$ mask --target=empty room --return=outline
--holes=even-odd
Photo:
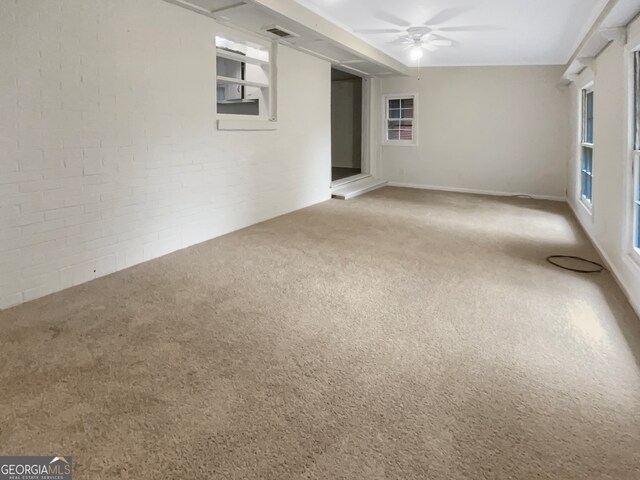
[[[0,480],[159,479],[639,480],[640,473],[640,0],[40,0],[0,0]]]

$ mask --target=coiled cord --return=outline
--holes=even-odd
[[[559,268],[570,271],[580,273],[591,274],[595,273],[599,273],[605,270],[605,266],[600,263],[588,260],[581,257],[566,255],[553,255],[546,258],[547,262]],[[566,266],[560,264],[555,262],[556,259],[569,259],[581,261],[597,267],[596,269],[578,269]]]

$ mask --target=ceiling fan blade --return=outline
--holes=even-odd
[[[377,11],[373,14],[376,18],[400,27],[406,28],[411,26],[411,23],[401,18],[389,13],[382,11]]]
[[[434,29],[434,31],[443,32],[477,32],[492,31],[496,31],[501,30],[501,28],[492,26],[459,26],[457,27],[445,27]]]
[[[353,33],[367,34],[380,34],[399,33],[403,31],[404,30],[398,29],[357,29],[353,31],[355,32]]]
[[[447,22],[464,13],[470,9],[467,7],[455,7],[451,8],[448,8],[441,11],[428,20],[428,21],[423,24],[429,26],[434,26],[442,24]]]
[[[438,47],[449,47],[453,45],[453,44],[452,40],[440,39],[429,40],[429,44]]]
[[[392,41],[387,43],[389,45],[413,45],[414,41],[406,37],[401,36],[397,38]]]

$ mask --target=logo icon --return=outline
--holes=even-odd
[[[0,458],[0,480],[72,480],[72,456],[5,456]]]

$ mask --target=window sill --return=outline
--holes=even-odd
[[[638,249],[634,247],[632,247],[631,251],[628,252],[627,258],[629,266],[635,269],[636,271],[640,273],[640,249]]]
[[[581,195],[578,202],[578,203],[586,214],[588,214],[589,218],[593,221],[593,204],[589,204]]]
[[[268,119],[267,117],[261,117],[247,118],[247,116],[239,115],[218,115],[217,126],[218,130],[227,131],[272,131],[277,130],[277,121]]]

